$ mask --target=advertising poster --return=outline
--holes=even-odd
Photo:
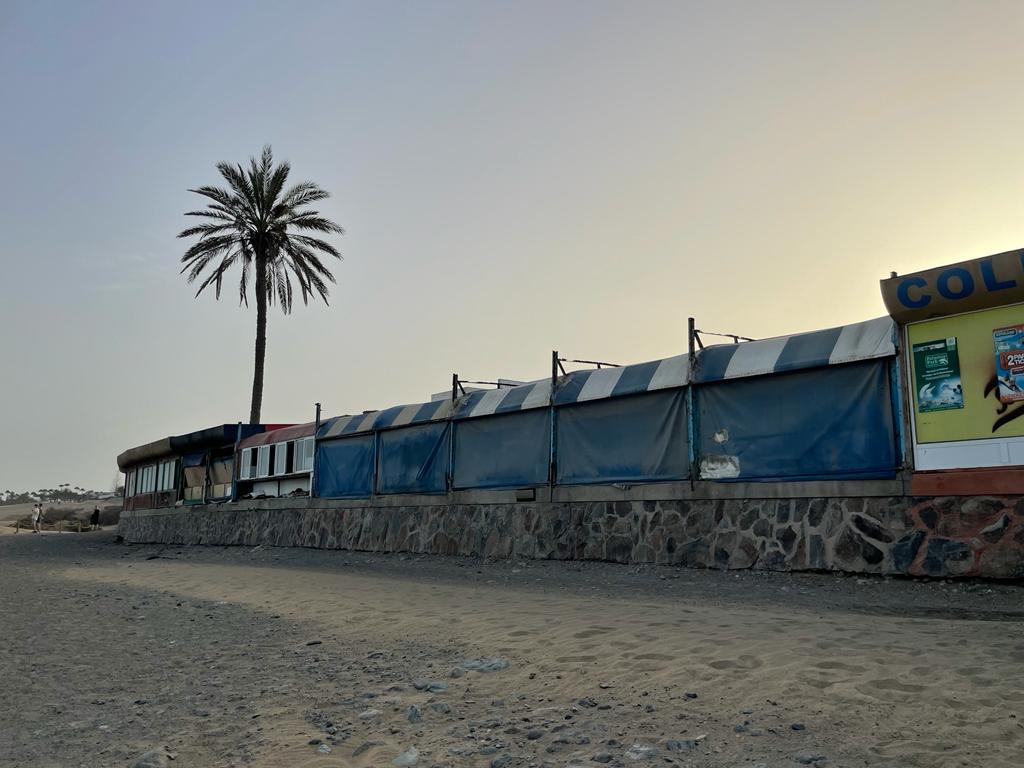
[[[993,338],[995,353],[995,362],[999,401],[1005,403],[1011,403],[1024,400],[1024,324],[994,329]]]
[[[913,352],[918,412],[923,413],[964,408],[964,403],[956,336],[943,339],[913,344]]]
[[[1024,373],[1019,355],[1024,349],[1024,305],[1019,304],[913,323],[907,326],[907,344],[912,371],[908,384],[913,387],[912,398],[917,440],[919,444],[942,442],[1024,436],[1024,395],[1013,388],[1024,389]],[[940,382],[954,376],[959,377],[960,387],[943,387]],[[952,357],[948,354],[950,341],[954,342]],[[936,356],[929,361],[927,355]]]

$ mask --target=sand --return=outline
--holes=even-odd
[[[5,537],[0,544],[0,606],[5,644],[0,699],[13,702],[0,734],[0,765],[128,765],[147,748],[166,748],[177,756],[171,766],[389,766],[399,754],[415,747],[419,766],[665,765],[696,766],[1020,766],[1024,748],[1024,590],[1015,586],[702,571],[571,563],[500,563],[300,550],[132,547],[115,545],[107,532],[70,537]],[[451,674],[466,659],[501,659],[510,665],[499,672]],[[445,683],[444,691],[416,690],[415,681]],[[421,720],[409,722],[409,706],[417,707]]]

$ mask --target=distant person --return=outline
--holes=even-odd
[[[41,531],[42,517],[42,508],[41,504],[36,504],[33,508],[32,520],[33,526],[33,532],[37,533]]]
[[[100,530],[100,510],[96,505],[90,517],[90,524],[91,530]]]

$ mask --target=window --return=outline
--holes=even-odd
[[[298,472],[311,471],[313,464],[313,460],[314,438],[308,437],[295,441],[294,459],[293,463],[294,467],[293,471]]]
[[[289,470],[288,463],[288,449],[291,443],[279,443],[274,446],[275,450],[274,469],[274,475],[280,475],[287,474]]]
[[[307,471],[312,471],[314,465],[315,437],[309,437],[304,440],[304,449],[303,453],[304,459],[304,469]]]
[[[257,469],[256,477],[267,477],[270,472],[270,446],[265,445],[258,448]]]
[[[159,464],[156,491],[169,491],[176,489],[176,475],[177,459],[173,459],[164,461]]]
[[[125,496],[129,498],[135,495],[135,487],[136,471],[132,470],[126,475],[125,492]]]
[[[156,477],[157,465],[151,465],[141,468],[138,472],[140,476],[136,490],[136,494],[145,494],[152,493],[156,487]]]
[[[243,480],[250,479],[254,476],[254,460],[252,448],[247,448],[242,450],[241,455],[241,459],[239,469],[239,478]]]

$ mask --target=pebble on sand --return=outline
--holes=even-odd
[[[162,749],[155,749],[146,752],[139,756],[132,765],[132,768],[165,768],[169,765],[167,753]]]
[[[470,671],[475,671],[483,673],[497,672],[508,668],[510,664],[508,660],[501,658],[482,658],[480,659],[472,659],[463,661],[460,666],[463,670]]]
[[[391,763],[395,766],[414,766],[418,761],[419,757],[419,753],[416,747],[411,747],[397,756]]]
[[[624,753],[626,758],[632,760],[648,760],[652,759],[658,755],[658,748],[648,745],[634,744]]]

